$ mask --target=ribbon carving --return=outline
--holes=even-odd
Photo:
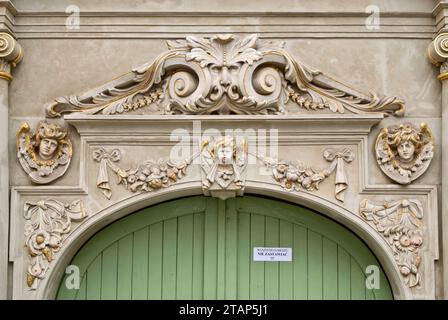
[[[354,159],[354,153],[349,149],[345,149],[338,151],[331,149],[324,150],[323,158],[331,163],[328,168],[322,170],[316,169],[306,165],[302,162],[297,160],[288,162],[275,160],[268,158],[264,158],[263,160],[266,166],[272,169],[272,173],[274,178],[285,190],[290,191],[304,189],[309,191],[313,191],[318,189],[320,182],[324,180],[336,170],[335,185],[335,198],[344,203],[344,192],[348,186],[348,181],[345,169],[345,163],[351,163]]]
[[[191,159],[176,163],[169,160],[159,159],[158,161],[148,160],[137,168],[123,170],[113,163],[120,161],[121,157],[121,152],[116,148],[109,153],[103,148],[99,148],[93,151],[93,159],[100,164],[97,181],[97,187],[100,189],[107,199],[111,199],[112,193],[109,182],[108,167],[117,175],[118,180],[117,184],[121,184],[132,192],[142,191],[143,192],[150,192],[162,188],[166,188],[183,177]]]
[[[349,149],[344,149],[341,151],[337,151],[332,149],[328,149],[324,151],[324,158],[328,161],[332,161],[332,162],[328,171],[332,172],[336,169],[335,184],[335,198],[343,203],[344,199],[344,192],[348,187],[348,182],[345,169],[345,163],[351,163],[354,159],[354,153]]]

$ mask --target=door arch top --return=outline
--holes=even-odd
[[[276,200],[250,196],[229,199],[224,202],[209,197],[197,196],[173,200],[143,209],[116,222],[94,235],[76,255],[72,263],[79,267],[82,281],[80,291],[65,289],[63,280],[57,297],[64,299],[72,299],[80,295],[88,299],[134,299],[159,298],[180,299],[293,299],[365,299],[387,299],[391,297],[389,284],[380,266],[379,271],[380,286],[374,290],[365,290],[365,280],[367,267],[372,265],[379,266],[378,262],[364,243],[347,229],[333,221],[303,207]],[[293,263],[270,264],[249,262],[253,246],[292,247]]]
[[[53,299],[56,295],[59,284],[64,274],[67,265],[85,242],[97,232],[107,225],[131,213],[152,205],[177,198],[202,194],[202,190],[195,182],[173,185],[169,190],[163,189],[156,193],[145,193],[119,201],[91,215],[91,218],[87,220],[72,232],[66,240],[66,244],[59,252],[47,274],[40,284],[36,294],[36,299]],[[377,257],[389,281],[395,299],[408,299],[412,297],[410,291],[403,283],[392,253],[386,242],[374,229],[370,227],[354,212],[314,194],[302,192],[296,193],[285,193],[274,186],[259,182],[249,181],[246,186],[246,194],[261,195],[298,204],[319,212],[345,226],[362,239]]]

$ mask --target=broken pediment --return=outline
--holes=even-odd
[[[309,112],[343,113],[356,114],[374,113],[387,115],[404,116],[404,103],[395,97],[380,97],[375,93],[366,94],[341,83],[319,71],[310,68],[293,58],[291,54],[284,50],[284,43],[262,40],[255,34],[239,38],[230,34],[202,38],[187,36],[186,40],[168,41],[168,50],[157,57],[154,61],[136,68],[129,73],[102,86],[79,95],[59,97],[46,106],[46,117],[59,117],[67,113],[101,114],[105,115],[130,113],[135,114],[186,114],[190,115],[225,114],[253,115],[262,114],[297,114]]]

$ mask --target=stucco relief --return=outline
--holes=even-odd
[[[30,128],[28,123],[23,123],[19,129],[17,135],[17,156],[22,167],[29,176],[33,182],[40,184],[47,184],[62,176],[66,171],[70,163],[72,156],[72,145],[70,140],[67,136],[67,131],[58,125],[45,122],[40,122],[37,126],[37,128],[33,134],[30,133]]]
[[[78,95],[60,97],[46,106],[47,117],[59,117],[63,114],[72,113],[97,114],[119,114],[136,111],[147,107],[146,113],[155,114],[237,114],[246,115],[269,114],[293,114],[322,110],[332,113],[347,113],[356,114],[375,113],[389,115],[404,116],[404,103],[395,97],[381,97],[373,92],[366,94],[309,67],[293,58],[284,48],[284,43],[259,39],[256,34],[239,38],[231,34],[201,38],[187,36],[185,40],[168,41],[168,50],[157,57],[154,62],[148,63],[136,68],[130,73],[94,90]]]
[[[381,169],[387,176],[396,182],[402,184],[408,184],[422,175],[428,168],[434,155],[434,139],[431,131],[428,127],[426,123],[422,123],[419,130],[410,124],[404,124],[382,129],[377,138],[375,146],[376,156]]]
[[[246,138],[237,139],[232,136],[224,136],[226,137],[217,138],[210,141],[206,139],[202,142],[201,151],[202,185],[205,195],[215,195],[223,199],[230,195],[242,195],[244,190],[246,169],[248,162],[248,148]],[[222,192],[224,190],[227,192]]]
[[[108,167],[117,175],[117,184],[120,184],[132,192],[150,192],[162,188],[166,188],[180,179],[185,175],[186,169],[190,163],[190,159],[177,163],[173,161],[164,159],[154,160],[148,160],[136,168],[124,169],[119,168],[115,163],[121,160],[121,153],[119,149],[115,149],[108,153],[104,148],[98,148],[93,151],[93,160],[100,163],[97,179],[97,186],[102,192],[106,198],[111,199],[112,193],[109,181]]]
[[[406,284],[410,287],[415,287],[421,285],[422,275],[420,269],[422,259],[421,252],[421,248],[423,244],[423,233],[421,229],[423,216],[423,207],[420,201],[415,199],[405,199],[381,203],[377,203],[364,199],[360,204],[360,215],[374,227],[388,242],[394,254],[397,264]]]
[[[76,200],[69,204],[65,204],[57,200],[49,199],[47,200],[41,200],[35,203],[30,202],[26,202],[24,206],[24,217],[26,221],[24,229],[25,237],[25,243],[30,259],[27,271],[27,285],[33,290],[37,289],[38,281],[44,278],[50,265],[54,258],[54,256],[60,249],[64,242],[64,237],[71,232],[72,224],[72,220],[77,221],[81,221],[87,217],[87,213],[82,200]]]
[[[331,162],[330,167],[323,169],[317,169],[305,164],[299,160],[286,162],[268,158],[263,159],[266,166],[272,169],[272,174],[274,178],[286,191],[290,191],[304,189],[310,191],[318,190],[320,183],[336,171],[335,184],[335,198],[344,203],[344,192],[348,186],[348,181],[344,163],[351,163],[354,159],[354,154],[351,150],[346,148],[338,151],[333,149],[326,149],[323,155],[324,159]]]

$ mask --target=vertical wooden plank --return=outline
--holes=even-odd
[[[102,254],[100,253],[93,261],[87,270],[88,279],[86,292],[86,296],[87,300],[99,300],[101,297],[101,270]]]
[[[204,213],[198,213],[194,215],[194,222],[193,245],[193,263],[192,278],[193,276],[192,285],[192,299],[203,299],[203,294],[204,290],[203,286],[204,274],[203,270],[204,264]]]
[[[115,242],[103,251],[102,262],[102,270],[101,295],[101,299],[111,300],[115,300],[117,297],[117,262],[118,248],[118,244],[119,243]]]
[[[368,300],[376,300],[375,297],[374,293],[373,291],[375,290],[371,289],[367,289],[366,287],[365,299]]]
[[[163,239],[163,264],[162,287],[162,299],[168,299],[172,300],[176,298],[176,270],[177,266],[176,262],[177,258],[177,229],[178,223],[177,218],[173,218],[175,219],[164,220]]]
[[[242,212],[238,212],[238,243],[237,266],[237,299],[249,300],[250,296],[250,265],[252,258],[252,250],[250,246],[250,225],[251,223],[250,218],[250,214]]]
[[[177,256],[177,286],[176,299],[191,299],[192,292],[193,258],[193,215],[192,214],[184,216],[178,218],[178,240],[177,247],[178,245]]]
[[[293,298],[293,263],[288,261],[289,262],[280,262],[280,287],[279,298],[284,300]],[[293,227],[292,223],[284,220],[280,220],[280,247],[293,248]]]
[[[338,300],[347,300],[351,299],[351,279],[350,260],[350,256],[342,247],[338,246]]]
[[[237,228],[238,221],[236,207],[236,199],[230,199],[226,201],[226,230],[225,263],[226,269],[225,286],[226,284],[225,293],[225,299],[231,299],[233,300],[237,298],[237,254],[238,250],[237,239]]]
[[[160,300],[162,297],[162,267],[163,258],[162,254],[163,246],[163,222],[159,222],[154,224],[149,227],[149,246],[148,277],[148,299],[156,300]]]
[[[308,299],[313,300],[321,300],[323,296],[322,295],[323,282],[322,271],[322,237],[321,235],[310,230],[308,230],[308,295]]]
[[[365,276],[363,272],[356,261],[352,258],[351,259],[351,299],[354,300],[365,300]]]
[[[223,200],[218,200],[218,219],[217,248],[217,299],[222,300],[225,296],[225,262],[226,258],[225,253],[225,247],[226,243],[225,238],[226,216],[226,202]]]
[[[338,261],[337,244],[334,242],[324,237],[323,240],[323,299],[330,300],[334,300],[338,299]]]
[[[250,276],[250,299],[264,299],[264,267],[265,263],[260,261],[254,262],[251,256]],[[260,215],[255,214],[251,214],[251,228],[250,232],[251,236],[251,255],[254,247],[264,247],[265,239],[265,217]]]
[[[117,295],[117,299],[124,300],[128,300],[132,298],[132,272],[133,234],[131,233],[124,237],[118,241],[118,268]]]
[[[279,262],[265,262],[265,298],[271,300],[275,300],[279,298]],[[270,217],[266,217],[266,223],[265,247],[279,247],[279,220],[275,218]]]
[[[133,282],[132,291],[132,298],[135,300],[140,300],[147,299],[148,270],[148,243],[149,229],[150,228],[146,227],[134,232],[133,251],[133,259],[132,284]]]
[[[293,255],[293,263],[294,295],[294,299],[301,300],[306,300],[308,297],[308,254],[307,233],[307,229],[303,227],[298,225],[294,225],[294,232]]]
[[[211,199],[207,199],[207,206],[205,214],[205,223],[204,246],[204,299],[216,299],[217,295],[217,250],[218,246],[217,241],[217,237],[218,229],[217,231],[218,219],[217,214],[218,210],[217,203],[217,199],[209,198]]]
[[[84,275],[81,280],[79,289],[77,293],[76,292],[75,300],[85,300],[86,298],[87,274],[84,274]]]

